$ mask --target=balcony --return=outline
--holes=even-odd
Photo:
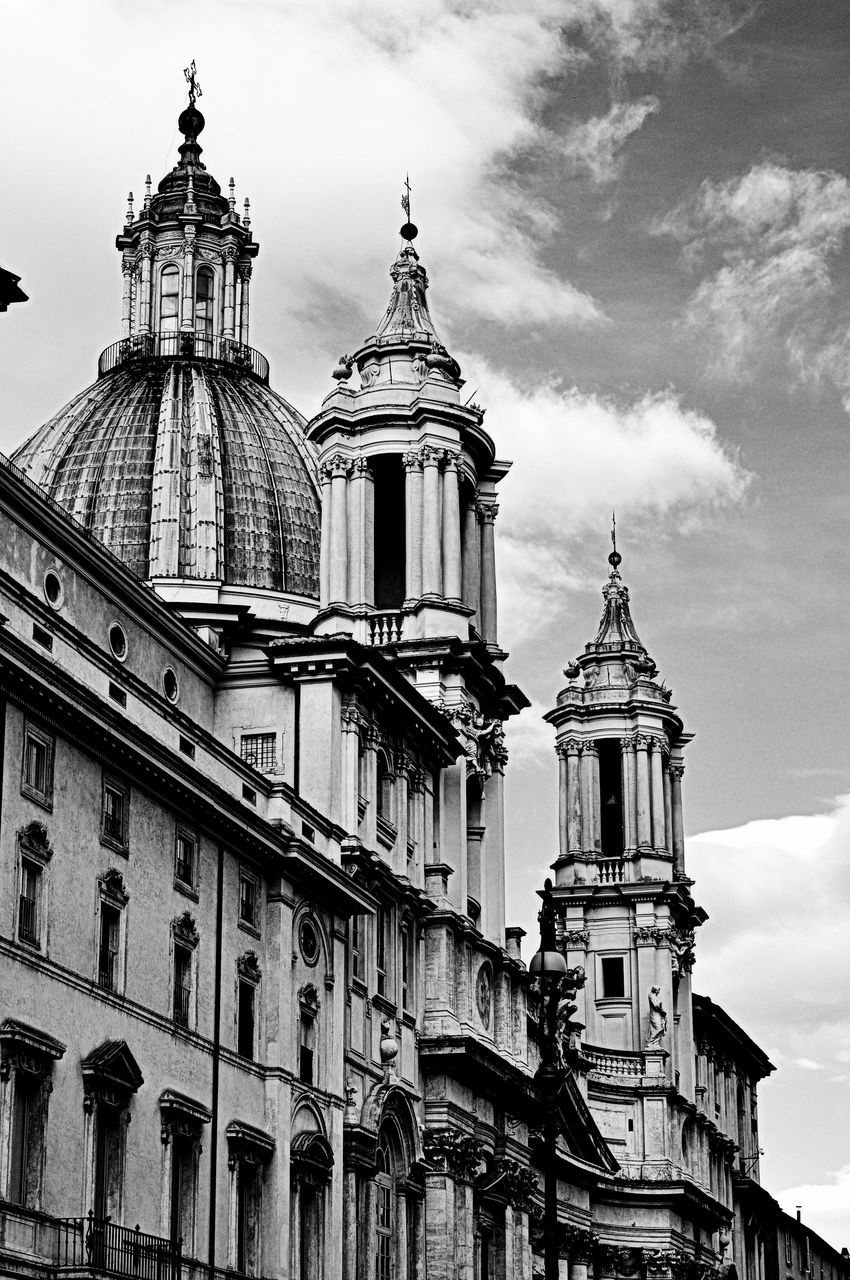
[[[92,1274],[130,1280],[239,1280],[243,1273],[231,1268],[215,1267],[183,1255],[180,1243],[115,1224],[109,1219],[98,1219],[91,1213],[85,1218],[55,1218],[43,1213],[0,1201],[0,1270],[4,1274],[20,1274],[22,1266],[38,1265],[39,1273],[71,1280],[76,1275],[91,1280]],[[10,1261],[14,1270],[7,1269]]]
[[[98,984],[103,990],[114,991],[116,987],[117,967],[117,950],[103,949],[99,955],[98,968]]]
[[[368,643],[374,646],[380,646],[398,643],[402,640],[405,614],[400,611],[379,611],[368,615]]]
[[[98,363],[98,377],[102,377],[120,367],[154,359],[168,359],[204,360],[224,364],[250,374],[267,384],[269,380],[269,368],[267,359],[256,350],[231,338],[192,332],[169,331],[134,335],[111,345],[101,353]]]

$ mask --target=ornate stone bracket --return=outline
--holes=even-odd
[[[446,1172],[461,1180],[472,1181],[477,1173],[484,1157],[483,1144],[470,1135],[462,1133],[455,1129],[424,1129],[423,1142],[425,1159],[432,1170]]]

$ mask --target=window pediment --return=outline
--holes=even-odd
[[[229,1151],[229,1163],[231,1167],[239,1160],[251,1163],[267,1164],[273,1155],[275,1148],[275,1140],[263,1131],[239,1120],[233,1120],[227,1125],[226,1134]]]
[[[7,1018],[0,1025],[0,1078],[7,1079],[13,1062],[17,1069],[39,1078],[49,1074],[53,1063],[64,1055],[66,1046],[53,1037],[15,1019]]]
[[[127,1107],[132,1095],[145,1083],[141,1071],[126,1042],[122,1041],[106,1041],[86,1057],[81,1064],[87,1109],[91,1109],[95,1097],[110,1106]]]
[[[207,1107],[174,1090],[166,1089],[161,1094],[159,1100],[162,1125],[162,1142],[167,1143],[173,1134],[193,1138],[197,1138],[203,1125],[211,1122],[212,1114]]]

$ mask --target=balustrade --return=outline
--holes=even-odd
[[[232,338],[195,332],[165,331],[137,334],[124,338],[105,349],[98,359],[98,376],[102,377],[119,367],[137,361],[157,358],[174,359],[209,360],[231,365],[252,374],[266,384],[269,380],[269,365],[265,357],[253,348]]]

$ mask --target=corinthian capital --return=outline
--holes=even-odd
[[[499,511],[499,507],[497,503],[479,498],[477,505],[478,514],[482,523],[488,524],[494,524],[497,515]]]

